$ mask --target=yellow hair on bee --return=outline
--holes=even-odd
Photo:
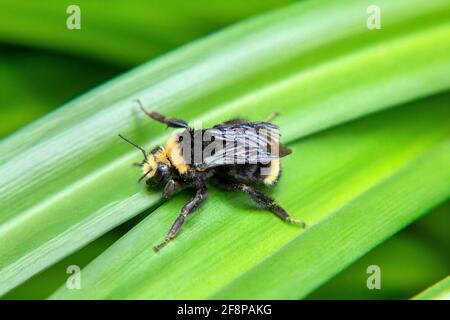
[[[159,148],[157,152],[151,154],[147,157],[147,161],[143,163],[142,169],[143,167],[143,173],[146,174],[146,177],[149,178],[153,177],[156,171],[157,167],[159,163],[164,163],[168,165],[170,168],[171,164],[170,162],[167,158],[165,149],[162,147],[157,147]]]
[[[165,148],[161,147],[160,146],[158,152],[157,152],[153,154],[154,159],[156,162],[157,163],[164,163],[168,165],[170,168],[171,164],[170,162],[167,158],[167,154]]]
[[[144,174],[146,174],[146,178],[150,178],[153,177],[156,171],[157,165],[157,163],[154,158],[152,154],[147,157],[147,161],[143,163],[142,169]]]
[[[189,168],[189,166],[185,163],[185,159],[183,157],[182,150],[178,140],[179,135],[175,134],[167,141],[165,149],[166,149],[165,155],[169,160],[173,166],[177,169],[180,174],[183,174],[187,172]]]
[[[264,179],[264,184],[269,185],[270,185],[274,184],[277,180],[280,174],[280,159],[273,159],[275,160],[271,160],[270,165],[269,171],[267,175]]]

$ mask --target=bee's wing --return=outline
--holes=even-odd
[[[267,163],[275,159],[282,157],[291,153],[290,149],[284,146],[279,143],[280,136],[279,127],[273,124],[264,122],[253,122],[255,123],[233,124],[220,126],[207,130],[207,134],[211,136],[213,141],[204,151],[211,151],[204,153],[201,168],[210,168],[223,165],[236,164],[248,164]]]

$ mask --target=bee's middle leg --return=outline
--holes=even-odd
[[[159,244],[153,248],[155,252],[157,252],[175,238],[180,231],[184,223],[187,216],[191,214],[207,199],[208,193],[206,186],[197,189],[196,194],[189,202],[185,204],[181,210],[181,212],[173,224],[166,236],[164,241]]]

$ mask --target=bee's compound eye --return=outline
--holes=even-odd
[[[155,172],[146,180],[146,184],[151,187],[157,187],[167,180],[167,179],[170,175],[170,170],[167,164],[163,163],[159,163],[157,167]]]
[[[163,176],[165,176],[167,173],[168,175],[169,169],[168,165],[164,164],[160,164],[159,166],[158,164],[158,173],[162,175]]]

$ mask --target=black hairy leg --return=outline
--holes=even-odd
[[[307,227],[305,223],[294,219],[279,205],[277,204],[275,200],[267,195],[256,189],[243,183],[233,183],[227,180],[219,178],[214,180],[215,183],[224,190],[233,191],[243,192],[249,195],[252,201],[260,207],[269,211],[273,213],[283,220],[303,227]]]
[[[188,187],[188,185],[184,183],[174,179],[170,179],[166,184],[163,191],[163,195],[165,199],[170,199],[173,194],[174,193],[179,191],[187,187]]]
[[[151,118],[157,121],[167,125],[168,127],[177,128],[187,128],[189,127],[186,121],[179,119],[173,118],[169,118],[163,115],[156,112],[150,112],[145,110],[140,100],[135,101],[139,104],[142,111]]]
[[[157,252],[175,238],[180,231],[184,223],[187,216],[191,214],[207,199],[208,195],[208,189],[204,186],[196,190],[196,194],[189,202],[185,204],[181,210],[181,212],[173,224],[166,236],[164,241],[159,244],[153,248],[155,252]]]

